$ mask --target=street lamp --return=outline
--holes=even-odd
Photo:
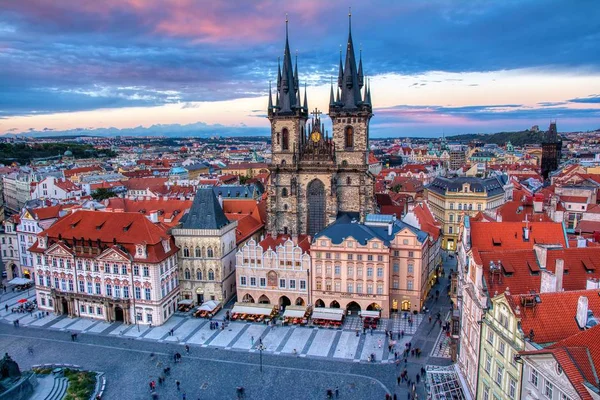
[[[260,370],[261,374],[263,372],[262,361],[262,352],[267,349],[266,348],[263,344],[262,341],[262,339],[260,339],[259,344],[255,347],[259,350],[260,360]]]

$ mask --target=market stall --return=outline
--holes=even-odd
[[[465,381],[456,364],[444,367],[432,366],[427,366],[426,371],[426,380],[425,385],[431,399],[436,400],[456,399],[457,400],[472,400]]]
[[[277,307],[271,304],[251,303],[242,303],[236,302],[231,312],[231,320],[243,320],[253,322],[261,322],[267,319],[273,318],[277,313]]]
[[[8,284],[9,285],[15,286],[14,290],[19,291],[21,291],[26,290],[34,286],[33,280],[25,278],[17,277],[9,281]]]
[[[204,318],[210,318],[214,316],[221,308],[221,303],[214,300],[210,300],[205,302],[198,308],[194,314],[195,317]]]
[[[310,308],[303,306],[290,306],[292,305],[286,307],[283,315],[284,319],[284,324],[296,324],[304,326],[308,323],[308,317],[310,313]]]
[[[183,312],[188,312],[192,307],[193,309],[193,300],[191,299],[182,299],[178,301],[178,311]]]
[[[320,307],[314,309],[311,317],[314,325],[326,327],[331,327],[338,328],[342,326],[344,316],[345,312],[343,309],[335,308],[330,308]]]
[[[366,329],[376,329],[380,318],[380,310],[366,310],[360,312],[360,316],[363,322],[363,327]]]

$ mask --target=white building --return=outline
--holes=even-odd
[[[82,192],[80,187],[69,180],[64,178],[57,178],[53,176],[48,176],[34,185],[32,189],[31,196],[32,199],[55,199],[60,200],[73,199],[82,195]]]
[[[175,312],[179,295],[177,248],[173,239],[160,224],[152,222],[140,213],[120,213],[116,219],[113,214],[99,211],[77,211],[66,216],[37,236],[37,242],[29,249],[34,256],[36,291],[39,309],[57,313],[112,321],[122,321],[127,324],[135,323],[161,325]]]

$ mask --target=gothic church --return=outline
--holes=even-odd
[[[339,72],[336,90],[332,85],[330,93],[329,112],[333,127],[331,138],[321,122],[320,112],[314,109],[310,123],[306,89],[301,103],[297,59],[293,67],[288,38],[288,24],[286,20],[285,51],[282,64],[278,69],[276,98],[273,105],[271,90],[269,94],[268,117],[271,123],[272,159],[270,167],[271,179],[269,184],[268,231],[271,235],[286,234],[295,235],[308,234],[312,236],[334,221],[342,214],[348,214],[358,220],[364,218],[366,214],[374,212],[374,178],[368,170],[369,121],[373,117],[370,90],[363,75],[362,56],[357,66],[351,32],[351,21],[349,16],[349,33],[344,64],[340,53]]]

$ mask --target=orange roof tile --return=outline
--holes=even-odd
[[[91,166],[76,168],[71,169],[63,171],[64,177],[68,178],[72,177],[76,175],[80,175],[86,173],[99,172],[104,170],[100,167],[101,166],[94,165],[96,166]]]
[[[528,204],[521,201],[516,200],[507,202],[497,209],[497,213],[502,217],[502,221],[509,222],[519,222],[524,220],[526,215],[528,216],[528,220],[532,222],[534,221],[543,222],[552,222],[552,219],[546,214],[542,212],[540,213],[535,213],[532,204]]]
[[[271,235],[267,235],[259,244],[265,251],[270,248],[275,250],[277,246],[284,244],[288,240],[293,238],[289,235],[280,234],[276,237],[272,237]],[[310,248],[310,237],[307,235],[299,235],[297,241],[298,239],[298,245],[304,252],[308,253]]]
[[[132,178],[124,182],[124,184],[128,190],[143,190],[148,189],[152,191],[162,191],[169,178],[162,178],[150,177],[148,178]]]
[[[548,222],[529,222],[528,225],[530,229],[530,238],[528,242],[523,239],[523,229],[527,224],[524,222],[487,222],[473,221],[471,224],[471,236],[472,246],[477,248],[481,251],[495,251],[507,249],[515,250],[518,249],[532,249],[534,244],[558,244],[567,247],[565,234],[562,223]]]
[[[158,211],[158,221],[165,224],[168,227],[172,227],[178,224],[180,219],[184,215],[186,210],[190,209],[193,202],[192,200],[174,200],[176,199],[164,200],[155,199],[147,200],[135,200],[120,198],[110,198],[104,202],[107,209],[118,210],[122,212],[136,212],[148,216],[153,211]],[[167,223],[165,220],[171,220]]]

